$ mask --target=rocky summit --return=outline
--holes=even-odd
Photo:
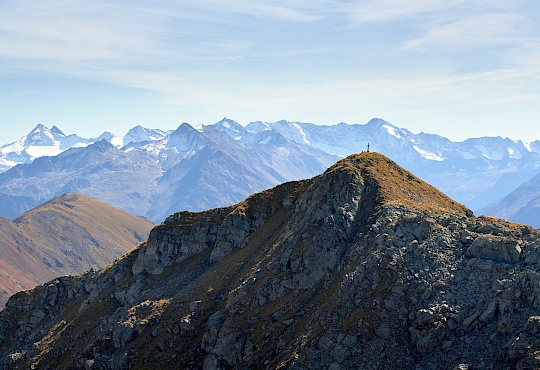
[[[0,369],[202,369],[526,369],[540,367],[540,244],[537,229],[492,218],[475,217],[470,211],[378,153],[361,153],[341,160],[321,175],[308,180],[287,183],[254,195],[237,205],[197,213],[178,212],[153,229],[147,242],[103,270],[58,278],[34,289],[13,295],[0,315]]]

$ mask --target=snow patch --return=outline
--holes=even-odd
[[[310,141],[308,140],[307,136],[298,123],[293,123],[293,126],[297,128],[305,144],[306,143],[307,145],[311,145]]]
[[[17,154],[20,154],[25,148],[20,141],[10,144],[5,146],[0,149],[0,153],[4,154],[2,155],[13,152]]]
[[[393,136],[397,138],[400,139],[401,137],[396,131],[394,127],[387,125],[383,125],[382,127],[386,129],[389,135]],[[418,152],[418,149],[417,150]]]
[[[522,154],[518,151],[515,150],[511,148],[507,148],[510,158],[515,159],[521,159],[523,158]]]
[[[63,151],[59,149],[59,145],[54,145],[56,146],[33,146],[26,148],[26,152],[31,156],[35,158],[46,156],[55,156],[61,153]]]
[[[13,167],[19,163],[12,161],[6,159],[0,158],[0,166]]]
[[[110,140],[111,144],[119,148],[120,148],[124,146],[124,137],[117,137],[115,136]]]
[[[413,145],[413,148],[423,157],[429,160],[439,161],[443,161],[443,158],[440,156],[436,154],[425,151],[421,149],[415,145]]]
[[[486,158],[492,160],[501,160],[503,159],[503,155],[500,153],[495,152],[491,153],[490,153],[484,145],[475,145],[475,148]]]

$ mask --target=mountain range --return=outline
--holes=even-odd
[[[94,197],[136,215],[143,215],[156,222],[160,222],[168,215],[180,209],[201,210],[234,203],[255,192],[287,181],[309,177],[323,171],[338,158],[317,149],[290,141],[275,131],[270,131],[252,135],[248,141],[235,140],[220,130],[220,126],[206,126],[199,131],[187,124],[182,124],[174,131],[167,133],[155,130],[133,129],[128,134],[131,140],[143,140],[135,142],[122,139],[122,148],[114,145],[118,138],[96,141],[83,147],[72,147],[55,156],[42,156],[26,164],[19,164],[0,174],[0,199],[6,198],[1,211],[4,217],[12,218],[17,216],[16,212],[64,193],[78,192]]]
[[[89,270],[105,267],[119,257],[135,248],[138,243],[146,239],[153,224],[148,220],[141,217],[136,217],[102,202],[81,194],[65,194],[24,213],[13,220],[0,217],[0,310],[10,295],[22,290],[27,290],[61,275],[83,273]]]
[[[195,211],[232,204],[257,191],[288,181],[307,178],[321,172],[338,158],[366,150],[369,142],[371,150],[381,153],[477,212],[506,218],[504,209],[491,204],[500,200],[540,172],[540,140],[529,143],[496,137],[471,138],[461,142],[455,142],[437,135],[422,133],[416,134],[380,119],[373,119],[365,125],[340,123],[331,127],[291,121],[265,122],[252,122],[245,127],[232,120],[225,118],[215,124],[195,128],[185,123],[172,132],[135,126],[122,138],[106,132],[96,139],[83,139],[73,135],[65,135],[57,128],[49,129],[41,124],[16,143],[8,144],[1,148],[0,162],[7,170],[0,174],[0,214],[10,219],[41,202],[63,193],[76,191],[90,195],[134,214],[146,216],[155,222],[180,209]],[[524,210],[519,221],[534,224],[532,213]],[[37,156],[41,153],[57,154],[53,157]]]
[[[505,196],[511,191],[540,172],[540,140],[529,143],[496,137],[473,138],[460,142],[454,142],[441,136],[423,133],[415,134],[406,129],[397,127],[381,119],[373,119],[365,125],[350,125],[343,123],[333,126],[322,126],[306,123],[283,121],[272,123],[255,122],[247,125],[246,130],[253,132],[268,130],[275,130],[285,135],[292,140],[303,143],[330,153],[345,156],[365,150],[369,142],[371,150],[384,154],[429,183],[435,186],[453,198],[465,204],[475,211],[479,211],[489,204]]]
[[[341,160],[316,177],[286,183],[250,196],[238,204],[199,212],[182,211],[173,214],[153,228],[147,241],[105,269],[76,276],[61,277],[34,289],[14,295],[0,314],[0,369],[148,369],[344,369],[531,369],[540,367],[540,273],[540,230],[488,217],[475,217],[471,211],[381,154],[364,152]]]

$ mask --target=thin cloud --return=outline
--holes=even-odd
[[[402,45],[404,49],[428,49],[433,48],[445,50],[479,48],[489,46],[501,46],[513,44],[529,32],[535,23],[528,19],[528,14],[520,13],[521,9],[516,1],[495,0],[489,1],[479,0],[475,1],[457,0],[419,0],[412,2],[406,2],[398,0],[371,0],[358,2],[350,9],[349,16],[354,25],[360,25],[372,23],[397,24],[396,29],[408,29],[410,33],[417,36],[404,41]]]
[[[423,35],[419,38],[407,41],[403,46],[408,49],[434,48],[441,49],[468,49],[495,46],[516,45],[517,40],[524,31],[522,25],[524,21],[522,16],[511,14],[495,14],[488,14],[474,15],[463,19],[459,19],[443,24],[432,23],[427,26]]]
[[[220,7],[222,11],[231,12],[243,13],[262,18],[271,18],[293,22],[311,22],[321,19],[321,15],[314,14],[311,10],[304,7],[296,8],[289,4],[277,5],[273,2],[235,0],[229,1],[225,3],[221,1],[214,1],[208,0],[204,3],[210,3],[217,7]]]
[[[232,0],[226,3],[212,0],[188,1],[176,5],[165,2],[157,2],[151,6],[134,3],[131,7],[98,1],[79,0],[44,3],[21,0],[6,2],[0,15],[0,57],[12,60],[29,61],[32,69],[38,67],[31,60],[44,61],[43,69],[60,69],[68,67],[74,63],[93,63],[93,67],[101,63],[119,66],[153,65],[159,69],[167,58],[172,58],[177,62],[206,58],[211,59],[220,53],[243,51],[251,45],[244,35],[227,31],[232,22],[230,13],[289,22],[311,22],[322,19],[315,8],[307,3],[300,2],[294,7],[282,2]],[[241,25],[244,21],[240,18],[234,22]],[[24,63],[15,63],[24,67]]]
[[[411,2],[396,0],[369,0],[365,1],[359,1],[349,6],[344,6],[343,10],[347,11],[350,19],[354,24],[377,23],[388,23],[399,21],[410,20],[421,16],[424,17],[442,16],[447,17],[460,17],[468,14],[472,14],[496,10],[507,10],[511,8],[511,2],[502,0],[491,0],[493,1],[479,0],[474,1],[466,0],[418,0]]]
[[[117,60],[128,54],[134,56],[144,53],[152,44],[147,28],[148,20],[138,9],[127,9],[100,3],[93,4],[85,1],[46,3],[19,1],[6,4],[0,16],[0,30],[5,36],[0,38],[0,57],[16,59],[36,59],[64,61],[68,63],[93,60]],[[135,18],[143,21],[138,23],[132,22]]]
[[[209,111],[240,118],[249,115],[255,119],[278,115],[282,118],[305,120],[320,116],[322,121],[356,121],[359,114],[386,116],[385,108],[395,116],[426,108],[449,115],[448,110],[460,107],[472,109],[475,103],[497,110],[496,101],[510,109],[517,99],[523,99],[527,107],[540,100],[538,94],[540,50],[536,23],[517,4],[521,1],[420,0],[409,2],[398,0],[343,1],[337,0],[290,1],[278,0],[233,0],[226,2],[215,0],[188,0],[180,2],[134,0],[128,3],[82,0],[43,2],[31,0],[4,0],[0,17],[0,73],[5,76],[24,75],[28,81],[44,72],[79,86],[84,81],[104,82],[112,91],[117,87],[148,91],[156,98],[149,105],[164,104],[199,113]],[[16,85],[22,91],[33,91],[43,86],[38,82]]]
[[[349,9],[349,17],[354,24],[375,23],[388,23],[425,14],[444,11],[454,4],[459,4],[463,1],[445,1],[419,0],[412,2],[393,0],[371,0],[357,3]]]

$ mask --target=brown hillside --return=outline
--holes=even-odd
[[[60,275],[82,273],[91,269],[102,268],[124,254],[135,248],[137,244],[146,238],[153,224],[146,219],[134,216],[90,197],[79,194],[67,194],[54,199],[25,213],[12,221],[5,219],[0,219],[0,236],[1,240],[0,259],[3,268],[0,273],[0,306],[2,308],[8,296],[18,291],[31,288]]]
[[[18,291],[30,288],[50,278],[46,273],[40,269],[36,269],[33,267],[40,264],[31,253],[34,248],[34,243],[27,238],[19,229],[17,225],[10,220],[5,218],[0,218],[0,309],[2,309],[9,296]]]

